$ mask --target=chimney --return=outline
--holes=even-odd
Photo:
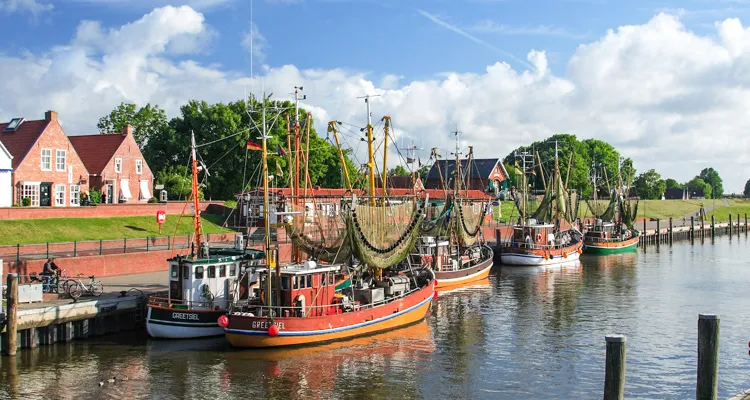
[[[131,125],[125,125],[122,132],[123,136],[132,136],[133,134],[133,126]]]
[[[45,120],[49,122],[50,121],[57,121],[58,119],[58,113],[55,111],[50,110],[45,113]]]

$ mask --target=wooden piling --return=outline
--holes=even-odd
[[[747,234],[748,230],[748,222],[747,213],[744,214],[745,227],[745,231]]]
[[[731,236],[733,232],[732,214],[729,214],[729,221],[728,228],[728,232],[730,235]]]
[[[719,348],[720,320],[718,315],[714,314],[699,314],[698,327],[698,354],[697,379],[696,400],[716,400],[718,395],[718,368]]]
[[[715,234],[715,218],[713,214],[711,217],[711,236],[713,237]]]
[[[626,337],[622,335],[608,335],[605,337],[606,345],[605,384],[603,400],[622,400],[624,396],[625,370],[626,360]]]
[[[660,244],[661,240],[660,219],[661,218],[657,218],[656,223],[657,221],[656,236],[656,240],[657,248]]]
[[[673,219],[671,216],[669,219],[669,240],[670,246],[673,242]]]
[[[690,236],[691,240],[693,240],[695,235],[694,236],[695,227],[694,220],[694,216],[691,216],[691,223]]]
[[[5,348],[7,356],[16,356],[17,346],[17,324],[18,288],[19,278],[17,273],[9,273],[7,276],[7,319],[6,332],[7,342]]]

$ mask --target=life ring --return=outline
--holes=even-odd
[[[536,237],[536,241],[539,242],[541,242],[542,237],[541,233],[537,233]]]
[[[565,252],[562,253],[563,258],[567,258],[567,253]]]
[[[578,249],[577,252],[579,255],[582,254],[582,250],[580,249]]]

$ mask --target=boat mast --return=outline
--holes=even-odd
[[[337,148],[345,179],[347,189],[351,191],[352,187],[344,155],[339,140],[336,126],[338,122],[334,120],[335,121],[330,121],[328,127],[328,131],[333,133]]]
[[[271,245],[270,241],[271,237],[270,226],[269,197],[267,157],[267,136],[266,115],[266,103],[267,99],[263,91],[262,102],[262,157],[263,191],[263,209],[265,236],[264,239],[264,249],[266,261],[268,268],[268,273],[266,279],[267,286],[265,300],[268,306],[269,315],[271,315],[272,299],[271,279],[272,279],[271,269],[276,267],[274,256],[270,250]]]
[[[375,206],[375,165],[373,147],[373,129],[371,121],[370,98],[380,96],[378,95],[367,95],[358,98],[364,98],[367,109],[367,126],[368,158],[369,189],[370,201],[371,206]]]
[[[460,161],[459,157],[461,153],[460,154],[459,147],[459,138],[460,132],[458,129],[452,133],[456,134],[455,135],[456,140],[455,161],[454,176],[455,174],[454,181],[454,198],[457,198],[460,191],[461,176],[460,169]]]
[[[193,198],[194,214],[194,235],[195,253],[196,255],[201,254],[201,221],[199,203],[198,178],[198,172],[196,152],[196,145],[194,133],[191,129],[191,145],[192,167],[192,184],[191,193]]]
[[[384,154],[383,158],[382,175],[382,187],[383,191],[382,195],[385,197],[386,196],[387,182],[387,162],[388,144],[390,121],[390,116],[384,116],[383,119],[385,121],[384,128],[384,137],[383,150]]]

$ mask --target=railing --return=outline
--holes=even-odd
[[[195,301],[187,300],[172,299],[156,296],[150,296],[148,303],[149,305],[163,307],[172,308],[176,310],[196,310],[200,309],[205,310],[209,310],[213,309],[217,306],[223,309],[227,307],[230,303],[230,300]],[[180,306],[184,306],[186,308],[178,307]]]
[[[24,260],[43,259],[57,257],[63,258],[72,257],[117,254],[133,252],[145,252],[189,248],[192,241],[193,235],[185,235],[183,236],[153,236],[142,238],[137,238],[109,240],[99,240],[64,242],[51,242],[35,244],[27,244],[5,245],[0,246],[0,259],[20,261]],[[211,242],[211,234],[204,234],[204,240]],[[234,242],[212,242],[212,243],[229,244]]]

